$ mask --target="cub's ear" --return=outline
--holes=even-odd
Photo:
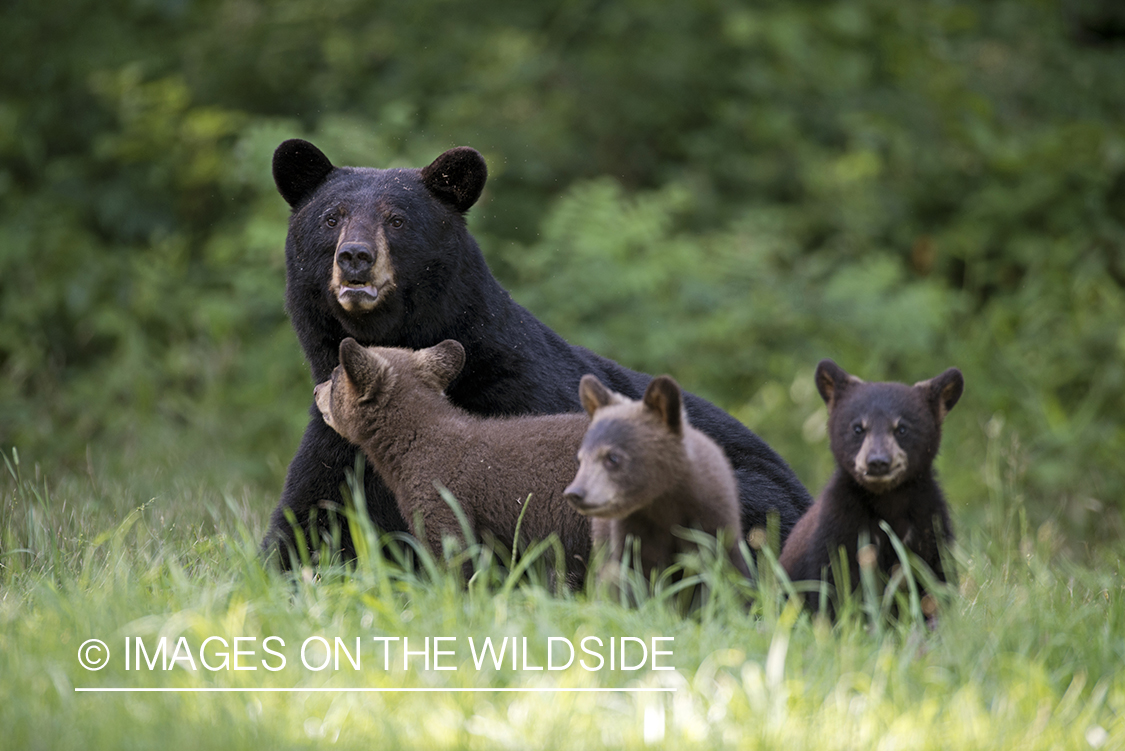
[[[586,374],[581,378],[579,389],[579,399],[586,412],[592,417],[597,409],[621,402],[620,396],[610,390],[595,376],[591,374]]]
[[[355,339],[348,337],[341,342],[339,348],[339,361],[344,373],[359,394],[360,401],[368,401],[388,385],[391,374],[390,364],[382,357],[359,344]]]
[[[479,199],[487,178],[487,169],[485,161],[480,153],[469,147],[457,147],[443,153],[429,165],[421,170],[421,179],[426,188],[437,198],[463,214]]]
[[[654,378],[647,387],[642,400],[645,407],[657,413],[672,433],[679,435],[683,433],[683,413],[681,389],[675,380],[669,376],[664,375]]]
[[[275,183],[280,194],[294,210],[308,199],[334,169],[327,157],[314,145],[301,139],[291,139],[285,141],[277,147],[273,156],[272,169]]]
[[[964,387],[964,377],[959,369],[952,367],[932,379],[916,383],[914,387],[920,390],[930,406],[939,424],[943,422],[946,416],[956,404],[963,393]]]
[[[462,370],[465,362],[465,352],[463,346],[455,340],[447,339],[432,347],[417,351],[415,355],[424,379],[440,391],[444,391]]]
[[[815,374],[815,382],[818,391],[830,412],[844,391],[851,385],[862,383],[864,382],[860,379],[847,373],[831,359],[824,359],[818,364]]]

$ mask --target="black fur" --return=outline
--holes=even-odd
[[[282,143],[275,151],[273,162],[273,171],[276,184],[282,196],[294,210],[315,191],[334,167],[321,151],[305,141],[298,139],[292,139]]]
[[[326,380],[337,362],[339,341],[350,335],[363,344],[423,349],[448,338],[461,342],[466,352],[465,368],[446,392],[455,405],[483,416],[579,412],[578,383],[583,374],[593,373],[613,390],[639,399],[650,379],[563,339],[510,298],[489,271],[479,247],[466,228],[463,216],[481,193],[487,172],[479,152],[464,147],[448,151],[423,170],[334,167],[312,143],[290,140],[279,146],[274,158],[274,175],[280,192],[293,208],[286,245],[288,311],[316,383]],[[765,525],[767,512],[778,511],[783,537],[810,502],[809,495],[783,460],[763,441],[723,411],[693,395],[684,394],[690,422],[723,446],[736,472],[741,491],[743,528]],[[325,425],[313,404],[310,422],[289,470],[279,504],[272,515],[263,546],[266,550],[294,541],[287,510],[304,526],[314,506],[338,504],[345,468],[353,467],[357,450]],[[385,232],[396,284],[369,314],[348,314],[329,290],[337,234],[325,220],[342,214],[362,214]],[[373,521],[384,530],[406,530],[393,499],[369,465],[365,475],[366,502]]]
[[[947,505],[931,466],[940,446],[942,421],[963,392],[963,376],[955,367],[928,381],[909,386],[897,383],[867,383],[851,376],[829,359],[818,364],[815,383],[829,410],[828,433],[837,468],[811,510],[797,523],[782,551],[781,562],[792,581],[827,579],[830,563],[837,561],[838,549],[844,547],[849,565],[849,582],[853,588],[859,583],[858,540],[863,531],[877,550],[876,566],[886,575],[899,560],[879,522],[885,521],[906,546],[927,564],[941,582],[946,580],[939,546],[952,540],[953,532]],[[892,481],[894,452],[882,449],[898,447],[907,461],[901,476]],[[866,440],[869,444],[870,473],[864,474],[855,468]]]

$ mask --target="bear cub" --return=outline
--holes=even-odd
[[[485,419],[465,412],[449,402],[443,391],[462,370],[466,357],[462,345],[452,339],[418,351],[400,348],[364,347],[349,337],[339,344],[339,363],[328,380],[315,386],[315,401],[326,423],[348,441],[359,446],[391,490],[412,533],[440,556],[443,536],[463,537],[456,514],[441,497],[434,483],[444,485],[460,503],[476,538],[512,545],[521,511],[531,495],[520,529],[520,541],[542,539],[557,532],[565,551],[568,582],[577,583],[584,577],[590,545],[590,524],[567,504],[562,493],[573,471],[574,453],[590,420],[582,413]],[[419,518],[425,531],[415,527]]]
[[[852,587],[859,583],[858,538],[863,531],[874,546],[876,567],[888,575],[899,560],[879,522],[885,521],[908,549],[921,558],[941,582],[946,581],[938,545],[952,541],[953,534],[948,508],[931,467],[939,448],[942,422],[963,394],[964,382],[961,371],[952,367],[932,379],[909,385],[891,382],[864,382],[827,359],[820,362],[815,375],[816,386],[828,409],[828,433],[837,468],[820,496],[793,529],[782,550],[780,561],[792,581],[825,579],[841,545],[846,551]],[[815,593],[806,598],[811,607],[817,606]]]
[[[722,449],[711,439],[691,426],[684,411],[682,393],[676,381],[665,375],[651,380],[639,402],[611,391],[593,375],[585,375],[580,382],[579,394],[582,405],[592,418],[578,451],[579,468],[573,482],[565,490],[567,500],[580,513],[590,517],[594,547],[609,546],[601,576],[612,580],[625,551],[629,535],[640,541],[641,566],[645,576],[674,562],[675,554],[693,549],[694,544],[672,533],[675,527],[694,528],[714,536],[724,531],[733,564],[746,576],[750,574],[737,546],[741,536],[738,489],[731,465]]]

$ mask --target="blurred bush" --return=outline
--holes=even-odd
[[[285,207],[268,176],[271,150],[285,137],[308,136],[338,164],[421,166],[452,145],[470,143],[486,154],[492,177],[469,221],[497,274],[519,300],[571,339],[638,368],[667,373],[728,408],[779,449],[815,491],[831,469],[812,369],[825,356],[866,379],[921,380],[954,363],[966,371],[967,394],[948,422],[941,469],[958,512],[970,518],[987,493],[980,480],[983,457],[1003,442],[1035,515],[1059,517],[1080,536],[1119,535],[1125,487],[1125,170],[1125,15],[1112,0],[695,2],[413,3],[132,0],[17,3],[8,4],[0,40],[0,444],[73,466],[205,465],[206,471],[276,489],[305,422],[311,384],[283,310]]]

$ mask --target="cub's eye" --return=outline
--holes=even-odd
[[[899,425],[896,429],[896,434],[900,436],[905,436],[907,433],[907,429],[905,425]]]
[[[337,226],[338,222],[338,218],[334,216],[330,216],[325,219],[325,224],[329,227],[333,227]]]
[[[391,227],[396,228],[400,228],[404,225],[404,220],[401,216],[395,215],[390,218],[389,223]]]
[[[621,458],[619,454],[611,451],[604,456],[604,463],[607,469],[615,469],[621,464]]]
[[[853,425],[853,430],[854,434],[859,435],[863,435],[865,431],[864,427],[860,424]]]

